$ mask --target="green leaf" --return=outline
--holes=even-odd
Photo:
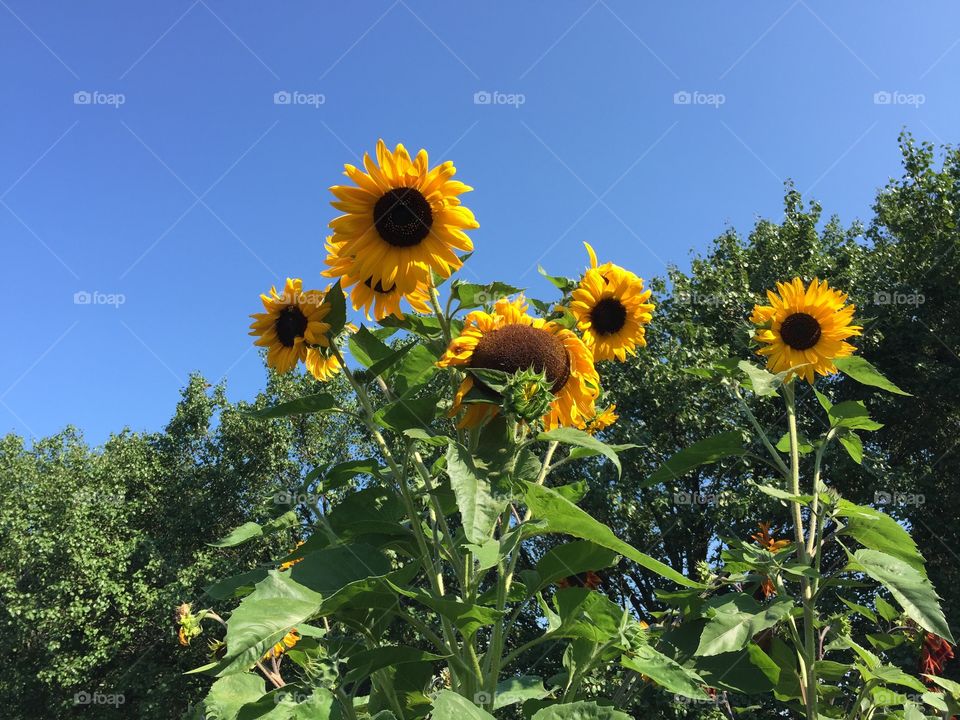
[[[685,449],[678,452],[642,483],[642,488],[678,479],[687,472],[699,466],[715,462],[726,457],[734,456],[738,457],[746,454],[741,433],[737,431],[728,431],[715,436],[698,441]]]
[[[765,494],[776,499],[788,502],[798,502],[805,505],[809,504],[813,499],[813,495],[794,495],[782,489],[749,481],[752,485]]]
[[[801,433],[798,436],[798,450],[799,454],[804,455],[814,451],[814,447],[810,441]],[[776,449],[784,453],[790,453],[790,436],[789,432],[783,435],[776,445]]]
[[[371,378],[375,378],[382,375],[406,356],[413,348],[418,347],[414,343],[409,343],[394,350],[387,356],[383,357],[373,364],[367,370],[367,375]]]
[[[322,474],[322,479],[316,490],[318,494],[341,488],[350,482],[354,478],[360,475],[369,475],[376,478],[382,478],[380,464],[371,458],[341,462],[329,468],[319,468],[308,475],[306,479],[308,483]]]
[[[912,395],[904,391],[891,382],[866,360],[858,355],[844,358],[838,358],[833,361],[836,366],[843,374],[864,385],[875,387],[893,393],[906,396]]]
[[[212,547],[233,547],[241,544],[252,538],[261,536],[264,533],[262,528],[257,522],[246,522],[233,530],[218,541],[206,544]]]
[[[203,706],[206,716],[223,720],[235,720],[242,706],[260,699],[265,694],[265,684],[263,678],[251,673],[240,673],[221,678],[214,682],[203,702]]]
[[[874,431],[881,429],[883,425],[870,419],[868,411],[863,401],[843,401],[833,406],[828,413],[833,426],[858,430]]]
[[[347,664],[347,673],[345,681],[351,683],[367,678],[374,672],[383,668],[413,662],[431,662],[443,659],[447,656],[438,655],[424,651],[418,648],[406,646],[383,646],[359,652],[351,655]]]
[[[552,276],[548,274],[542,266],[538,265],[538,273],[545,278],[556,287],[563,292],[567,292],[575,287],[576,283],[573,279],[560,276]]]
[[[618,478],[622,471],[619,457],[614,449],[586,432],[573,428],[565,427],[542,433],[536,438],[541,441],[553,441],[585,448],[594,452],[605,456],[613,462],[617,469]]]
[[[890,516],[872,507],[860,506],[841,499],[837,509],[837,516],[847,518],[846,526],[841,532],[852,537],[865,547],[888,554],[910,565],[921,575],[925,575],[924,560],[915,542],[906,530]]]
[[[567,458],[572,459],[581,459],[602,454],[600,450],[586,447],[572,447]],[[641,447],[641,445],[630,443],[624,444],[609,444],[606,446],[618,454],[624,451]]]
[[[319,413],[341,411],[336,405],[336,399],[328,393],[318,393],[264,408],[255,410],[246,410],[245,414],[258,419],[271,419],[309,413]]]
[[[695,699],[708,700],[710,696],[702,690],[707,684],[696,672],[683,666],[650,646],[641,646],[629,656],[625,655],[621,658],[621,664],[630,669],[647,676],[657,684],[673,694]]]
[[[404,356],[400,362],[391,373],[390,380],[397,394],[402,397],[414,391],[431,378],[437,371],[436,364],[437,358],[425,344],[419,343],[414,343],[410,352]]]
[[[292,628],[304,622],[318,610],[323,599],[320,594],[292,580],[288,572],[270,571],[265,579],[256,584],[255,591],[243,599],[228,620],[225,640],[229,652],[217,667],[217,676],[224,676],[249,670],[269,646],[279,641]]]
[[[670,580],[688,587],[704,587],[701,583],[694,582],[675,570],[617,538],[611,529],[593,518],[554,490],[529,482],[525,482],[525,501],[536,522],[528,525],[525,534],[529,536],[548,533],[559,533],[571,535],[607,548]]]
[[[427,428],[436,415],[439,399],[433,395],[416,398],[401,398],[383,407],[375,413],[375,420],[384,427],[401,432],[410,428]]]
[[[205,589],[206,594],[215,599],[220,600],[244,596],[252,592],[256,584],[265,578],[268,572],[267,568],[259,568],[218,581]]]
[[[872,622],[877,624],[877,615],[870,609],[862,605],[850,601],[842,597],[838,597],[842,602],[853,611],[858,613]]]
[[[745,595],[737,595],[713,608],[700,640],[697,655],[708,656],[744,649],[757,633],[775,625],[788,614],[793,607],[793,601],[788,598],[779,599],[764,607],[759,605],[753,598]]]
[[[887,685],[897,685],[904,686],[922,693],[927,690],[926,686],[916,678],[908,674],[896,667],[889,665],[883,665],[871,670],[861,669],[861,673],[865,679],[876,679]]]
[[[602,706],[593,701],[581,701],[579,702],[548,706],[535,713],[531,720],[632,720],[629,715],[609,707]]]
[[[588,571],[614,566],[618,560],[618,555],[612,550],[588,541],[578,540],[553,547],[537,562],[536,569],[539,579],[539,586],[527,588],[530,593],[563,578],[576,575]]]
[[[854,552],[854,560],[847,569],[861,570],[888,589],[907,615],[925,629],[953,643],[953,637],[939,604],[939,599],[930,581],[913,567],[902,560],[885,553],[869,549],[862,549]]]
[[[757,395],[761,397],[768,397],[777,395],[778,388],[782,385],[783,378],[777,375],[772,374],[748,361],[741,361],[737,364],[739,368],[746,376],[748,382],[744,384],[749,388]]]
[[[361,325],[358,331],[350,336],[348,343],[352,355],[360,364],[367,368],[384,358],[390,356],[394,351],[365,327]]]
[[[494,716],[475,705],[465,698],[449,690],[441,690],[433,702],[433,711],[431,715],[432,720],[495,720]]]
[[[839,435],[838,439],[852,459],[858,464],[862,464],[863,456],[863,446],[861,438],[854,432],[850,431]]]
[[[531,699],[538,700],[548,696],[551,692],[545,688],[541,677],[531,676],[521,676],[504,679],[498,683],[494,699],[494,711],[511,705]]]
[[[501,298],[521,292],[521,289],[499,282],[495,282],[485,285],[458,281],[454,288],[454,292],[460,304],[460,309],[469,309],[492,304]]]
[[[888,602],[880,595],[876,595],[874,599],[874,604],[879,615],[888,622],[893,622],[898,619],[901,613],[892,605]]]
[[[323,304],[328,306],[330,309],[323,320],[331,326],[328,334],[330,338],[334,338],[342,332],[346,323],[346,313],[345,298],[339,278],[334,284],[326,293],[324,299]]]
[[[470,452],[457,442],[451,441],[446,454],[447,470],[462,520],[464,532],[469,542],[479,545],[491,537],[499,515],[505,509],[508,498],[494,494],[488,475],[478,469]]]

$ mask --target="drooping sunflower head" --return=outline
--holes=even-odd
[[[494,370],[512,374],[530,370],[544,375],[554,398],[542,419],[548,430],[559,426],[582,427],[596,415],[595,401],[599,394],[599,376],[594,366],[592,353],[575,334],[557,324],[528,316],[524,299],[520,297],[512,301],[504,298],[496,302],[492,313],[480,310],[469,313],[459,336],[452,341],[437,366]],[[465,404],[467,408],[461,426],[475,426],[497,411],[498,397],[480,386],[480,402],[466,402],[468,393],[479,384],[468,374],[457,392],[451,414],[457,414]]]
[[[756,352],[767,357],[768,368],[775,373],[790,371],[788,378],[796,374],[812,384],[816,374],[829,376],[838,370],[832,360],[851,355],[856,349],[845,339],[861,334],[862,327],[852,323],[855,306],[846,303],[848,295],[829,287],[828,283],[814,278],[806,288],[798,276],[789,282],[777,283],[777,292],[766,291],[771,305],[755,305],[750,320],[758,327],[753,338],[763,345]]]
[[[267,364],[281,373],[289,372],[301,361],[306,359],[310,346],[329,347],[329,340],[327,336],[331,326],[323,320],[329,312],[329,306],[323,303],[324,293],[317,290],[302,291],[302,280],[287,278],[283,293],[278,293],[275,287],[271,288],[270,293],[261,295],[265,312],[253,314],[250,335],[258,337],[254,344],[268,348]]]
[[[576,320],[584,341],[591,349],[596,360],[625,360],[627,354],[636,354],[636,348],[646,346],[645,327],[651,321],[654,306],[650,301],[651,291],[644,289],[643,280],[633,273],[611,263],[597,267],[594,250],[588,245],[592,265],[585,273],[579,285],[573,292],[570,308]]]
[[[419,284],[429,282],[431,270],[446,278],[463,264],[455,251],[471,251],[474,245],[464,230],[479,227],[471,211],[462,205],[459,196],[472,188],[454,179],[455,167],[448,161],[430,169],[426,150],[422,150],[412,159],[402,144],[390,151],[381,139],[376,146],[376,163],[368,154],[364,154],[364,170],[349,164],[345,165],[345,174],[355,185],[333,186],[331,190],[337,199],[331,205],[345,213],[329,223],[334,232],[332,243],[339,247],[338,258],[327,259],[331,267],[324,273],[331,277],[349,277],[348,282],[370,282],[372,287],[395,288],[404,296],[413,293]]]
[[[330,272],[340,277],[343,286],[352,288],[349,295],[354,310],[363,310],[367,318],[379,321],[390,315],[402,317],[401,301],[406,300],[417,313],[430,313],[430,288],[423,279],[418,280],[414,290],[404,295],[397,284],[386,284],[381,280],[376,282],[372,276],[364,278],[355,277],[351,274],[356,266],[355,259],[343,255],[344,243],[335,243],[328,237],[327,248],[328,253],[327,264],[333,268]]]

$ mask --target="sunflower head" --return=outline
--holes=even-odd
[[[296,628],[292,628],[281,640],[276,643],[262,656],[261,660],[267,660],[273,658],[278,658],[288,650],[294,647],[299,641],[302,638]]]
[[[837,371],[833,360],[851,355],[856,349],[846,339],[860,334],[863,327],[853,324],[854,305],[846,303],[847,295],[829,287],[828,283],[814,278],[806,288],[798,276],[789,282],[777,283],[777,292],[767,291],[770,305],[755,305],[750,321],[758,327],[753,337],[761,346],[757,353],[766,357],[769,370],[775,373],[787,372],[787,379],[796,374],[812,384],[815,374],[827,376]]]
[[[330,241],[337,250],[326,260],[330,268],[324,273],[331,277],[342,277],[344,286],[368,283],[372,291],[395,292],[398,297],[411,295],[430,280],[432,271],[445,278],[463,264],[456,251],[471,251],[474,245],[463,230],[479,227],[471,211],[462,205],[459,196],[472,188],[453,179],[456,170],[450,161],[430,169],[426,150],[422,150],[412,159],[402,144],[390,151],[381,139],[377,144],[376,161],[365,153],[362,169],[346,164],[344,173],[354,184],[334,186],[330,189],[336,198],[332,205],[344,213],[329,224],[334,233]]]
[[[576,320],[584,341],[592,351],[596,360],[616,359],[624,362],[628,354],[636,354],[636,348],[646,346],[645,327],[651,321],[654,306],[650,301],[651,291],[644,289],[643,280],[635,274],[609,262],[598,267],[595,253],[592,247],[585,243],[592,262],[573,294],[570,308]]]
[[[556,324],[528,316],[525,300],[521,297],[512,301],[504,297],[496,302],[492,312],[479,310],[469,313],[459,336],[452,340],[446,352],[437,365],[441,367],[459,367],[499,371],[514,376],[528,371],[540,376],[554,397],[541,417],[548,430],[560,426],[585,427],[587,421],[596,415],[595,401],[599,394],[599,379],[590,351],[574,333]],[[460,426],[475,426],[498,411],[501,398],[468,375],[457,392],[451,414],[455,414],[468,405]]]
[[[250,335],[258,337],[254,344],[268,348],[267,364],[281,373],[289,372],[301,361],[306,358],[308,349],[312,346],[329,347],[329,340],[327,336],[330,326],[324,319],[329,312],[329,306],[324,303],[324,293],[317,290],[302,291],[302,280],[288,278],[282,293],[278,293],[275,287],[271,288],[270,293],[261,295],[265,312],[253,314]]]

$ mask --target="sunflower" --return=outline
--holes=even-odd
[[[826,376],[838,371],[832,360],[851,355],[856,349],[845,339],[860,334],[863,327],[851,324],[855,306],[846,304],[847,294],[829,288],[827,281],[820,281],[815,277],[806,289],[799,277],[787,283],[777,283],[777,293],[766,291],[771,305],[755,305],[750,319],[758,328],[753,339],[765,345],[756,352],[767,357],[768,368],[775,373],[789,371],[788,378],[795,374],[812,384],[815,373]]]
[[[352,288],[349,294],[352,305],[355,310],[363,310],[368,320],[373,309],[373,319],[379,321],[389,315],[402,317],[401,302],[405,298],[417,313],[430,313],[430,287],[422,280],[418,280],[416,287],[411,293],[404,295],[396,284],[384,286],[382,281],[374,281],[372,276],[362,279],[351,276],[355,263],[353,258],[342,254],[344,243],[335,244],[329,237],[326,246],[328,252],[327,263],[333,268],[330,272],[340,277],[343,286]]]
[[[619,416],[615,413],[616,404],[609,406],[597,414],[588,424],[588,432],[592,434],[602,431],[616,422]]]
[[[306,359],[311,346],[329,347],[327,334],[331,326],[323,320],[329,312],[329,306],[323,303],[324,293],[316,290],[302,291],[302,280],[288,278],[282,294],[278,294],[276,288],[272,287],[269,295],[260,295],[266,313],[253,314],[250,335],[257,336],[256,345],[268,348],[267,364],[281,373],[289,372],[301,361]]]
[[[471,211],[462,205],[458,196],[473,188],[453,179],[455,168],[450,161],[429,169],[427,151],[421,150],[412,161],[404,145],[398,145],[392,153],[381,139],[376,148],[376,164],[367,153],[363,162],[366,172],[350,164],[345,165],[345,174],[357,186],[345,185],[331,187],[336,199],[331,205],[345,213],[329,223],[333,231],[332,244],[341,248],[338,257],[327,261],[332,267],[324,273],[330,277],[349,276],[353,282],[370,282],[371,287],[396,288],[401,295],[411,295],[420,283],[429,282],[431,270],[446,278],[463,263],[454,250],[471,251],[474,246],[464,230],[479,227]]]
[[[544,373],[555,397],[542,420],[547,429],[566,426],[583,428],[596,414],[595,402],[599,394],[599,376],[594,366],[592,353],[574,333],[555,323],[529,317],[523,296],[511,301],[505,297],[496,302],[492,313],[478,310],[466,316],[463,331],[450,344],[446,352],[437,364],[441,367],[483,368],[513,373],[530,369]],[[497,411],[498,397],[481,386],[476,388],[481,395],[480,402],[465,403],[465,397],[477,384],[469,374],[461,384],[456,394],[451,414],[457,414],[465,404],[467,409],[460,426],[475,427]],[[481,398],[484,394],[490,397],[489,403]]]
[[[595,253],[592,247],[585,243],[591,259],[591,266],[585,273],[578,287],[573,291],[570,309],[577,321],[585,343],[590,347],[596,360],[617,359],[624,362],[628,353],[634,355],[637,347],[646,346],[645,327],[651,320],[654,306],[650,301],[651,290],[644,290],[643,280],[635,274],[609,262],[598,267]]]
[[[295,646],[301,637],[296,628],[292,628],[283,638],[268,649],[261,659],[266,660],[271,658],[278,658],[282,655],[289,649]]]

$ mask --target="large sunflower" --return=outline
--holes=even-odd
[[[371,319],[371,309],[373,313],[373,319],[379,321],[389,315],[402,317],[401,302],[405,298],[417,313],[430,313],[430,287],[422,280],[418,280],[416,288],[408,294],[404,295],[396,284],[384,286],[382,281],[374,282],[373,277],[362,278],[354,277],[351,273],[356,264],[353,258],[341,254],[344,243],[336,244],[329,237],[326,246],[328,252],[327,263],[333,268],[330,272],[341,276],[342,285],[351,289],[349,295],[354,310],[363,310],[367,318]]]
[[[789,282],[777,284],[777,292],[766,291],[771,305],[755,305],[750,320],[759,327],[753,338],[764,345],[756,352],[767,357],[768,368],[776,373],[792,370],[791,377],[794,373],[812,384],[815,374],[828,375],[837,372],[833,360],[851,355],[856,349],[844,340],[860,334],[863,327],[852,324],[855,305],[846,304],[847,294],[829,288],[827,281],[820,281],[815,277],[806,289],[800,277]]]
[[[368,153],[364,155],[364,171],[350,164],[345,165],[345,173],[357,186],[342,185],[330,188],[336,198],[331,205],[346,213],[329,223],[334,232],[332,243],[340,247],[339,260],[327,260],[332,267],[324,273],[332,277],[348,275],[353,282],[370,282],[373,287],[396,288],[402,296],[412,294],[419,284],[429,280],[431,270],[446,278],[463,263],[454,250],[472,251],[472,240],[462,231],[479,227],[471,211],[462,205],[458,196],[473,188],[452,179],[456,169],[450,161],[429,169],[427,151],[421,150],[412,160],[404,146],[398,144],[392,153],[381,139],[377,144],[375,164]]]
[[[530,369],[544,373],[555,397],[543,419],[545,427],[549,429],[561,426],[582,427],[597,415],[595,401],[599,394],[599,375],[595,369],[591,352],[575,334],[555,323],[528,316],[525,300],[520,297],[512,301],[506,298],[497,301],[492,312],[474,311],[467,316],[462,332],[451,343],[437,366],[491,369],[512,373]],[[460,426],[476,426],[496,411],[497,399],[491,398],[490,402],[469,403]],[[451,414],[458,412],[464,405],[464,397],[474,386],[474,379],[468,375],[463,381],[456,395]]]
[[[570,308],[577,321],[585,343],[592,351],[596,360],[625,359],[627,354],[636,354],[636,347],[645,347],[645,326],[651,321],[654,305],[650,302],[651,290],[644,290],[643,280],[635,274],[609,262],[598,267],[595,253],[590,245],[585,243],[591,258],[591,266],[585,273],[578,287],[574,290]]]

